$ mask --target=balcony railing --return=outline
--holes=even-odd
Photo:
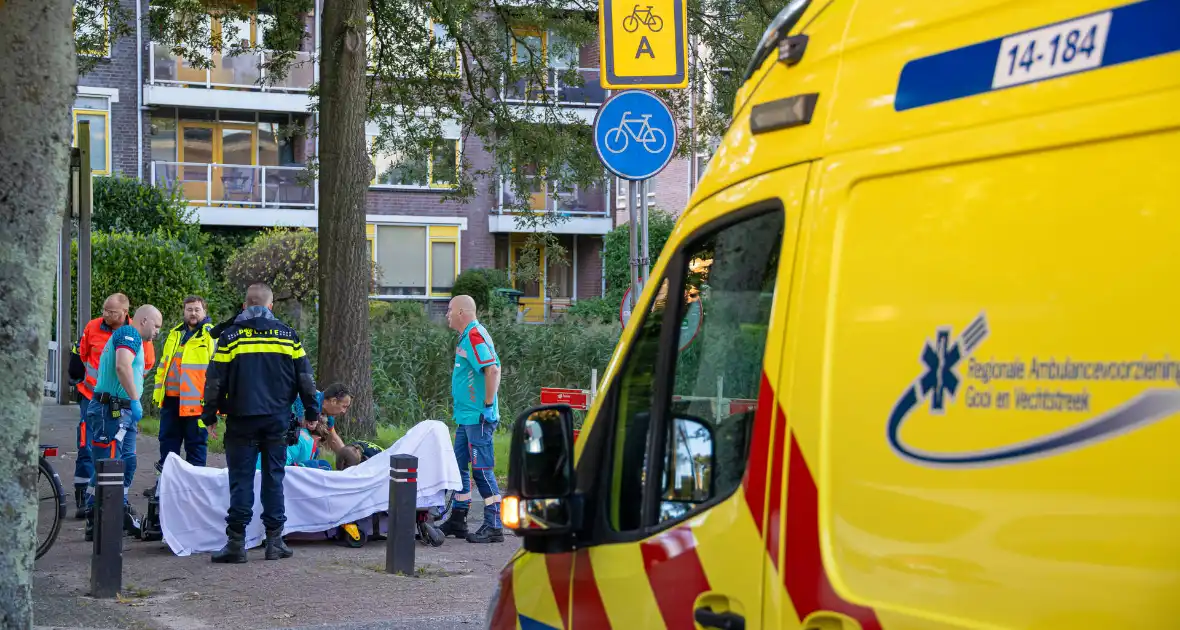
[[[600,85],[600,71],[595,68],[579,68],[575,70],[583,85],[575,85],[569,81],[562,81],[562,75],[568,73],[568,69],[549,68],[546,72],[546,79],[544,85],[538,84],[533,77],[525,78],[506,86],[503,97],[507,101],[532,103],[544,100],[567,106],[599,106],[606,100],[606,92]]]
[[[246,206],[268,208],[312,208],[317,206],[317,190],[308,177],[308,168],[301,166],[261,166],[155,161],[151,163],[151,180],[154,185],[170,190],[178,187],[191,204],[211,206]]]
[[[213,55],[214,67],[208,69],[194,68],[186,60],[174,54],[167,46],[153,42],[151,48],[150,82],[154,84],[171,84],[208,87],[231,87],[262,91],[307,92],[314,79],[314,71],[310,52],[297,52],[287,71],[286,77],[272,82],[268,79],[264,65],[267,60],[268,52],[248,53],[233,56],[218,54]]]
[[[550,193],[551,188],[544,191],[534,192],[523,204],[537,212],[550,212],[566,216],[608,216],[608,201],[606,191],[601,187],[597,186],[558,192],[555,199]],[[502,181],[501,187],[499,212],[511,212],[521,204],[514,203],[517,199],[508,185]]]

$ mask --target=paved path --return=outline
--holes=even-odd
[[[43,409],[41,443],[58,443],[62,455],[52,462],[70,493],[71,509],[54,546],[36,565],[34,578],[35,622],[38,628],[128,628],[150,630],[197,630],[217,628],[281,628],[285,629],[338,628],[357,630],[472,629],[481,627],[497,574],[520,543],[510,535],[503,544],[477,545],[450,539],[440,548],[416,546],[417,574],[411,578],[384,574],[384,548],[378,543],[354,550],[324,542],[289,542],[296,556],[282,561],[264,562],[261,549],[250,550],[250,562],[243,565],[214,565],[206,553],[183,558],[174,556],[162,542],[147,543],[127,538],[123,576],[125,601],[89,599],[90,545],[83,541],[84,521],[72,519],[72,480],[75,452],[70,449],[77,421],[77,408],[46,404]],[[141,513],[147,508],[141,492],[154,483],[154,464],[159,454],[157,439],[141,435],[138,442],[139,465],[131,495]],[[478,526],[483,509],[476,503],[471,511],[473,529]],[[224,455],[210,453],[208,465],[224,467]]]

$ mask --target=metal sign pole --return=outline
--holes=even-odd
[[[78,145],[80,151],[77,261],[77,330],[82,331],[90,320],[91,294],[91,222],[93,194],[91,163],[90,123],[82,120],[79,124]]]
[[[649,212],[648,203],[649,179],[644,179],[641,184],[641,201],[640,206],[642,230],[642,235],[641,256],[644,282],[647,283],[650,273],[650,266],[651,262],[649,254],[649,242],[648,218]]]
[[[633,312],[637,302],[637,295],[640,289],[639,284],[638,235],[639,225],[637,217],[637,209],[635,201],[638,186],[635,181],[628,180],[628,190],[630,253],[630,265],[632,290],[629,295],[630,307]]]

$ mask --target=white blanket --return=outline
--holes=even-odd
[[[429,419],[417,424],[389,448],[359,465],[344,471],[325,471],[311,468],[286,467],[284,481],[286,533],[324,531],[342,524],[354,522],[388,509],[391,454],[409,454],[418,457],[417,484],[417,503],[419,508],[441,505],[446,489],[457,491],[461,488],[459,472],[446,424]],[[181,556],[219,550],[225,543],[225,519],[229,505],[228,469],[192,466],[174,453],[167,457],[158,485],[161,527],[165,541],[175,554]],[[260,497],[261,472],[256,470],[254,482],[254,516],[247,530],[247,548],[261,544],[265,534],[260,518],[262,512]]]

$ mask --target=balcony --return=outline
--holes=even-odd
[[[309,177],[309,170],[303,166],[264,166],[154,161],[151,165],[150,177],[154,185],[170,190],[178,188],[191,205],[201,207],[197,217],[204,223],[238,225],[263,225],[281,222],[292,224],[305,222],[307,212],[314,216],[319,193]],[[272,212],[260,213],[240,212],[242,208],[273,211],[304,211],[291,216]]]
[[[174,54],[168,46],[153,42],[151,46],[149,73],[149,85],[144,89],[148,105],[258,109],[274,111],[306,111],[310,101],[308,92],[314,80],[315,70],[311,52],[297,52],[284,77],[280,79],[267,76],[265,65],[270,53],[263,51],[232,56],[216,53],[212,55],[213,67],[206,69],[192,67],[185,59]]]
[[[524,204],[536,213],[550,213],[562,218],[555,222],[545,222],[543,229],[556,234],[604,234],[613,228],[607,190],[601,186],[585,188],[560,190],[554,195],[550,194],[550,187],[555,185],[551,182],[539,190],[532,192]],[[506,182],[500,182],[499,207],[493,210],[490,222],[490,232],[528,232],[537,229],[521,218],[513,206],[519,206],[517,198]]]
[[[573,70],[581,81],[583,85],[574,85],[572,81],[562,81],[563,75],[567,75],[570,70],[563,68],[547,68],[545,85],[539,85],[531,78],[525,78],[506,86],[503,95],[504,101],[531,104],[544,102],[573,107],[598,107],[606,100],[606,91],[601,87],[599,68],[578,68]]]

